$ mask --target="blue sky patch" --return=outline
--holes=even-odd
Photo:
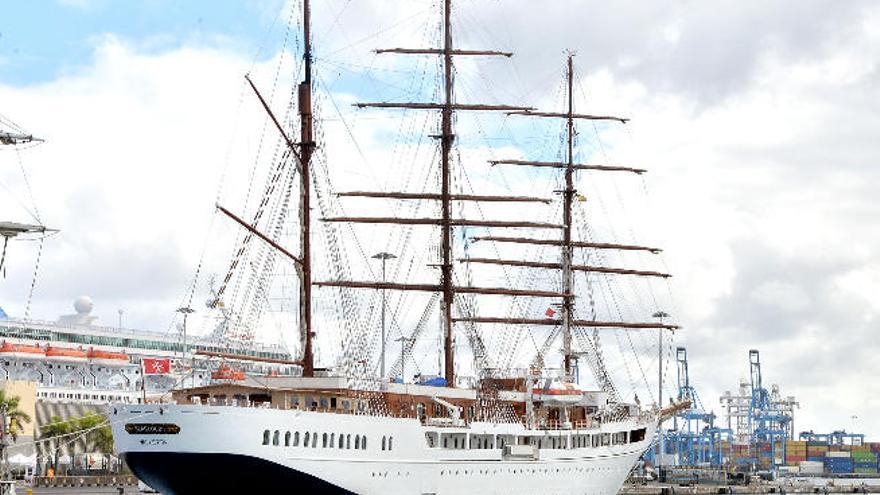
[[[254,54],[283,7],[284,0],[261,0],[255,1],[219,0],[205,2],[158,0],[120,1],[98,0],[34,0],[5,6],[0,26],[0,84],[23,86],[46,82],[91,62],[96,40],[109,33],[139,43],[149,41],[148,46],[156,50],[172,49],[190,42],[217,39],[231,39]]]

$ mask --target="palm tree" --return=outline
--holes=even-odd
[[[105,455],[111,454],[113,450],[113,441],[112,430],[104,416],[97,413],[91,413],[81,417],[64,420],[57,416],[53,416],[50,423],[42,428],[42,438],[47,439],[51,438],[64,437],[68,438],[72,448],[72,454],[75,455],[75,448],[78,442],[82,440],[87,450],[93,449]],[[57,471],[62,442],[55,446],[55,470]]]
[[[104,454],[110,454],[113,450],[113,441],[112,430],[106,418],[102,414],[92,413],[73,421],[76,427],[75,431],[80,432],[84,432],[84,437],[87,445]]]
[[[4,410],[9,422],[8,434],[12,437],[13,441],[17,441],[19,435],[23,427],[23,424],[31,422],[31,417],[26,413],[18,409],[20,401],[20,397],[7,395],[5,390],[0,390],[0,409]]]
[[[71,433],[71,424],[67,421],[62,420],[59,416],[51,416],[50,423],[40,428],[41,430],[40,435],[42,439],[49,439],[62,437]],[[57,474],[58,468],[61,445],[59,444],[54,445],[54,469]]]

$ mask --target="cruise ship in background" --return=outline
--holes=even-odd
[[[235,353],[235,373],[224,375],[216,359],[193,358],[198,353],[214,356],[230,356],[228,345],[222,345],[210,336],[191,336],[186,344],[179,334],[98,325],[92,313],[94,303],[87,297],[80,297],[74,303],[75,314],[63,315],[54,321],[24,320],[8,315],[0,319],[0,380],[35,382],[37,399],[71,403],[94,404],[123,403],[135,404],[167,395],[176,386],[202,386],[217,380],[230,380],[247,375],[265,376],[290,373],[292,368],[276,362],[290,361],[291,356],[283,347],[257,343]],[[147,375],[145,384],[140,365],[144,358],[171,359],[171,372],[166,375]]]

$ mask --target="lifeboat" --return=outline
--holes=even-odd
[[[131,361],[129,357],[126,353],[107,351],[97,350],[92,348],[88,351],[87,356],[89,360],[96,364],[108,365],[109,366],[117,366],[127,364]]]
[[[568,382],[564,382],[557,380],[548,380],[541,386],[532,389],[533,400],[544,403],[548,405],[565,406],[569,406],[577,404],[583,400],[583,391],[575,384]]]
[[[11,358],[40,359],[45,358],[46,351],[39,346],[16,344],[5,342],[0,347],[0,355]]]
[[[244,371],[236,369],[231,366],[225,364],[221,364],[216,371],[212,372],[211,376],[212,380],[221,381],[243,381],[246,377]]]
[[[61,361],[85,361],[88,359],[88,355],[84,350],[59,347],[46,347],[45,357],[50,360]]]

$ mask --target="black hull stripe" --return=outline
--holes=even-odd
[[[137,477],[164,495],[237,495],[250,493],[304,495],[356,495],[348,491],[315,477],[270,461],[249,456],[228,454],[128,452],[122,456]]]

